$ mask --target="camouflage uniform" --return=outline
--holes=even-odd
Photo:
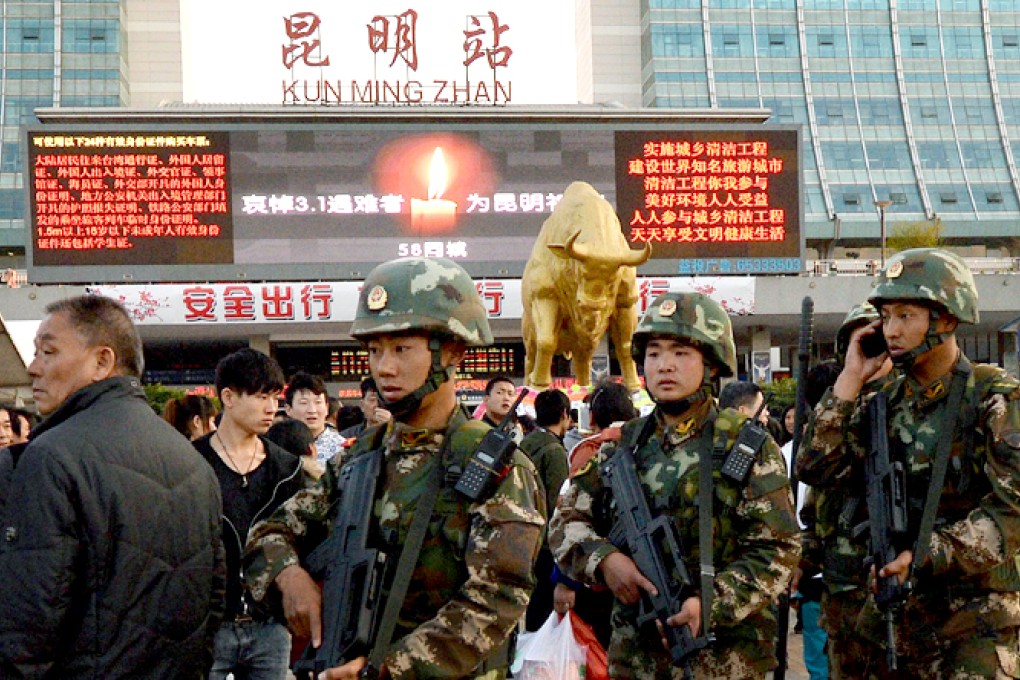
[[[786,588],[799,555],[799,537],[784,460],[777,444],[769,437],[752,469],[749,479],[743,486],[719,475],[722,456],[713,461],[713,560],[716,572],[710,622],[718,641],[701,652],[691,664],[699,677],[732,678],[762,677],[775,663],[776,620],[770,604]],[[710,393],[697,395],[679,419],[679,424],[667,427],[657,411],[650,416],[658,420],[655,434],[634,453],[638,474],[653,512],[667,512],[675,519],[685,551],[685,563],[695,583],[700,583],[697,498],[700,456],[730,449],[745,418],[730,408],[718,413]],[[614,521],[613,499],[596,470],[616,449],[614,443],[605,445],[594,460],[573,477],[550,522],[550,544],[561,568],[570,577],[591,585],[600,582],[599,562],[617,549],[606,539]],[[701,295],[666,294],[652,304],[634,337],[637,353],[653,335],[671,335],[699,346],[706,359],[726,373],[734,371],[735,359],[728,316],[716,303]],[[611,678],[683,678],[682,669],[673,667],[656,631],[636,629],[636,607],[614,604],[612,639],[609,652]],[[646,421],[641,417],[624,426],[624,442]],[[674,319],[656,319],[665,302]],[[678,325],[670,332],[670,321]]]
[[[931,563],[913,567],[914,590],[898,617],[896,633],[903,677],[935,678],[1020,677],[1018,634],[1020,623],[1020,579],[1017,562],[1020,532],[1020,384],[995,366],[974,364],[953,433],[943,433],[951,373],[923,387],[906,371],[893,375],[879,389],[889,396],[888,429],[891,459],[905,462],[911,533],[916,535],[931,473],[931,457],[943,437],[951,436],[950,461],[930,543]],[[816,486],[830,488],[848,485],[864,498],[862,465],[867,453],[867,395],[853,403],[839,399],[829,392],[816,408],[813,438],[798,460],[798,476]],[[957,257],[925,248],[901,253],[891,259],[871,298],[878,306],[889,299],[933,303],[938,314],[947,311],[964,323],[977,322],[977,299],[973,280]],[[871,597],[858,618],[856,633],[870,645],[868,673],[884,678],[883,625]],[[938,335],[930,332],[926,342],[939,343]]]
[[[821,570],[825,586],[822,597],[820,623],[828,635],[828,650],[830,673],[833,679],[864,677],[869,649],[856,633],[856,621],[867,600],[868,592],[866,574],[862,566],[867,555],[866,546],[853,536],[855,526],[866,518],[860,485],[852,486],[848,477],[837,480],[833,485],[823,488],[812,488],[801,514],[807,526],[803,532],[804,560]],[[853,331],[878,319],[880,314],[871,303],[864,302],[849,311],[837,332],[836,343],[837,361],[841,364],[849,348],[850,336]],[[804,441],[810,441],[814,430],[814,419],[809,416],[808,431]],[[877,388],[869,383],[867,390]]]
[[[531,461],[516,450],[508,473],[491,497],[474,503],[454,490],[456,475],[448,473],[439,495],[384,664],[393,678],[464,678],[481,672],[481,664],[504,643],[524,611],[534,584],[532,571],[544,524],[545,500]],[[463,270],[451,262],[414,258],[381,265],[365,281],[353,334],[360,338],[406,330],[426,330],[456,336],[473,345],[491,343],[491,334],[472,282]],[[352,446],[348,461],[382,446],[385,458],[383,480],[374,508],[372,544],[396,560],[434,466],[461,470],[490,426],[468,418],[457,407],[443,430],[412,429],[398,419],[365,431]],[[248,583],[257,599],[266,598],[276,577],[285,567],[296,564],[328,535],[342,500],[338,485],[341,463],[334,458],[314,488],[297,493],[267,520],[253,527],[246,553]],[[433,363],[433,373],[447,371]]]

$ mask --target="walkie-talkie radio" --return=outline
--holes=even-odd
[[[509,459],[516,445],[512,435],[513,419],[517,408],[528,392],[524,387],[507,414],[497,427],[487,432],[466,465],[454,488],[472,501],[488,497],[509,471]]]
[[[740,430],[737,439],[726,458],[720,470],[721,474],[741,484],[745,482],[758,455],[768,436],[768,432],[759,422],[759,416],[766,407],[769,399],[765,398],[753,417],[746,420]]]

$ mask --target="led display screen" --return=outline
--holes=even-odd
[[[26,131],[26,182],[32,229],[30,279],[41,282],[186,281],[360,279],[378,262],[407,255],[443,256],[458,261],[474,276],[520,276],[540,229],[572,181],[587,181],[617,208],[622,230],[635,248],[652,243],[653,257],[640,271],[646,274],[751,273],[754,267],[736,262],[767,261],[757,271],[799,271],[802,251],[799,202],[798,131],[779,127],[708,127],[590,121],[538,122],[516,119],[498,123],[465,121],[428,127],[420,123],[262,124],[91,129],[37,126]]]

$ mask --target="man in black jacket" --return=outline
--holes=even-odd
[[[282,449],[264,436],[272,425],[285,375],[275,360],[253,349],[242,349],[222,359],[216,368],[216,391],[223,407],[223,416],[217,430],[192,443],[217,474],[223,499],[223,537],[227,558],[226,617],[215,637],[214,658],[209,680],[225,680],[229,675],[250,680],[282,680],[286,675],[290,657],[291,639],[285,627],[273,618],[269,607],[255,602],[245,590],[241,556],[250,528],[305,486],[309,485],[298,457]]]
[[[210,666],[212,638],[222,616],[225,566],[220,530],[220,495],[215,475],[184,438],[150,409],[139,384],[143,365],[141,342],[127,312],[111,299],[85,295],[50,304],[35,337],[36,356],[28,368],[36,407],[47,419],[33,431],[31,441],[17,461],[0,525],[0,677],[121,678],[201,678]]]

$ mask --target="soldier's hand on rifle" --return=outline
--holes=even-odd
[[[342,666],[329,669],[319,675],[317,680],[357,680],[360,672],[367,664],[367,658],[362,656],[355,659],[347,663]],[[384,666],[379,671],[378,678],[381,680],[389,677]]]
[[[606,584],[621,603],[629,605],[635,604],[640,601],[642,590],[654,596],[658,594],[657,588],[638,570],[635,562],[621,552],[612,552],[600,562],[598,567],[601,571]]]
[[[667,624],[674,627],[679,627],[685,625],[689,625],[692,637],[697,637],[700,631],[702,611],[700,597],[696,596],[685,599],[679,613],[672,616],[667,619]],[[667,650],[669,649],[669,644],[664,634],[661,623],[658,621],[659,625],[660,633]]]
[[[883,567],[879,572],[879,576],[884,577],[896,576],[900,584],[904,583],[908,577],[913,559],[913,552],[908,550],[902,552],[891,562]],[[872,590],[876,591],[875,566],[871,567]]]
[[[281,593],[284,613],[291,631],[298,637],[311,639],[313,647],[318,648],[321,643],[321,619],[322,597],[320,588],[306,571],[298,565],[289,565],[276,576],[275,583]]]

